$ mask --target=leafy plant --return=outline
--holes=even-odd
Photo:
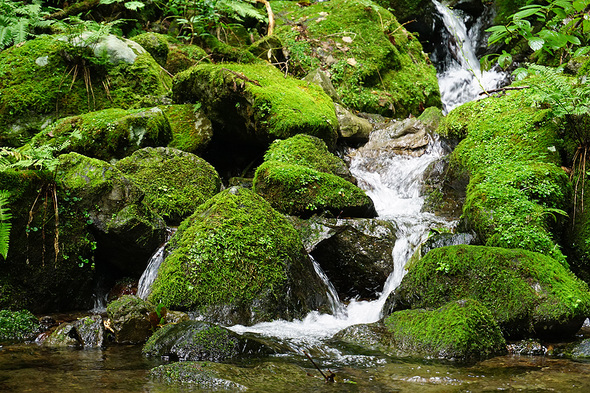
[[[50,13],[43,9],[41,0],[34,0],[30,2],[7,0],[0,0],[0,50],[10,46],[18,44],[27,40],[30,36],[34,36],[36,30],[49,27],[54,22],[43,18]]]
[[[590,0],[553,0],[543,4],[530,4],[520,8],[520,10],[512,15],[508,24],[494,26],[486,30],[491,33],[488,41],[489,45],[500,43],[508,44],[515,40],[525,39],[531,50],[545,52],[555,58],[559,58],[560,64],[567,60],[571,56],[590,52],[590,47],[585,46],[585,34],[590,33],[590,20],[587,16],[590,5]],[[509,66],[512,62],[512,56],[504,50],[502,54],[493,54],[482,57],[482,66],[489,67],[494,59],[503,67]]]
[[[9,221],[12,217],[8,205],[9,192],[5,190],[1,190],[0,193],[0,256],[1,254],[5,260],[8,253],[11,224]]]
[[[125,7],[126,8],[133,11],[136,11],[145,7],[145,3],[140,1],[133,0],[129,1],[123,0],[100,0],[100,4],[107,5],[115,3],[123,3]]]

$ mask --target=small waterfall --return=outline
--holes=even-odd
[[[316,273],[324,283],[327,287],[327,296],[330,303],[332,313],[335,315],[340,315],[344,312],[344,308],[342,303],[340,300],[336,290],[332,283],[329,279],[326,274],[323,270],[318,262],[310,254],[309,256],[313,264],[314,269]]]
[[[442,18],[446,31],[440,34],[446,38],[447,48],[445,59],[436,59],[439,84],[445,114],[460,105],[478,98],[481,92],[497,88],[505,82],[507,78],[506,73],[494,69],[487,71],[482,71],[476,53],[476,45],[482,30],[483,16],[476,21],[471,28],[467,29],[460,11],[451,10],[448,6],[433,0],[434,5]]]
[[[157,276],[159,268],[165,258],[165,249],[169,240],[176,230],[173,228],[169,228],[168,230],[166,242],[159,247],[153,254],[148,262],[146,269],[142,274],[139,281],[137,293],[138,297],[145,300],[151,292],[151,287]]]

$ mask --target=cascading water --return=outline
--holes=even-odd
[[[506,74],[495,69],[482,71],[476,55],[476,44],[481,34],[484,16],[482,16],[468,29],[465,24],[460,11],[452,10],[448,6],[437,1],[432,0],[443,21],[446,31],[441,33],[448,41],[446,54],[444,59],[434,59],[437,65],[439,85],[445,113],[462,104],[477,99],[481,92],[497,88],[505,82],[507,78]]]
[[[138,285],[137,296],[145,301],[151,292],[151,287],[157,276],[159,268],[165,258],[165,249],[171,236],[173,235],[176,230],[175,228],[169,228],[167,232],[167,241],[156,250],[148,262],[146,269],[141,276]]]

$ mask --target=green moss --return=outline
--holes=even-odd
[[[200,104],[186,104],[182,105],[168,105],[160,107],[164,112],[169,121],[173,138],[167,146],[195,154],[203,151],[209,143],[213,135],[213,131],[211,123],[200,108]]]
[[[133,64],[121,63],[115,65],[95,58],[90,50],[74,47],[54,36],[44,36],[26,42],[21,46],[14,46],[0,53],[0,128],[13,130],[11,134],[4,136],[3,144],[20,145],[41,128],[42,123],[48,118],[56,118],[114,107],[133,108],[152,106],[161,102],[162,97],[168,94],[169,78],[148,53],[139,54]]]
[[[167,36],[160,34],[150,32],[142,34],[133,37],[132,40],[136,42],[142,46],[156,61],[160,66],[165,66],[167,59],[169,51],[168,42]]]
[[[304,166],[284,163],[277,161],[267,161],[258,167],[254,180],[254,191],[264,197],[276,209],[285,214],[303,216],[309,216],[315,213],[327,213],[335,216],[370,217],[375,216],[374,206],[370,198],[359,188],[353,184],[335,175],[318,171]]]
[[[451,301],[467,298],[476,299],[488,308],[506,335],[510,337],[563,335],[574,334],[578,330],[590,309],[590,296],[588,286],[552,258],[528,251],[476,246],[451,246],[433,249],[421,259],[413,264],[393,297],[397,309],[439,307]]]
[[[123,158],[141,147],[165,145],[171,140],[171,133],[170,124],[160,108],[126,110],[115,108],[62,119],[35,136],[31,142],[32,146],[50,145],[58,153],[76,152],[91,157],[109,161],[114,158]]]
[[[219,136],[223,131],[231,139],[238,139],[248,143],[256,142],[266,144],[275,139],[285,139],[296,134],[305,133],[315,136],[325,141],[328,146],[334,146],[337,136],[337,121],[332,101],[319,86],[303,82],[290,77],[286,78],[278,69],[266,64],[247,65],[229,64],[221,65],[199,65],[177,75],[173,86],[175,102],[201,102],[205,112],[214,123],[221,124]]]
[[[32,339],[39,333],[39,321],[30,311],[26,310],[18,311],[0,310],[0,342],[9,341],[16,341]]]
[[[144,200],[149,207],[164,218],[176,223],[194,212],[196,207],[219,192],[221,184],[219,176],[213,167],[201,158],[192,154],[169,148],[145,148],[122,160],[116,164],[117,168],[142,189],[146,196]]]
[[[571,187],[566,174],[560,167],[561,161],[559,151],[563,144],[556,123],[552,121],[547,110],[535,108],[532,104],[533,90],[523,90],[504,95],[466,104],[452,111],[442,122],[438,130],[445,137],[457,139],[464,138],[451,155],[451,164],[471,174],[462,220],[477,231],[485,245],[513,248],[522,248],[547,254],[566,264],[553,231],[561,231],[559,224],[563,221],[562,216],[568,209],[571,196]]]
[[[329,152],[325,143],[317,138],[303,134],[299,134],[288,139],[274,141],[267,151],[264,156],[264,161],[277,161],[288,164],[299,165],[322,172],[337,175],[349,180],[353,178],[343,160],[334,155]]]
[[[263,199],[247,189],[232,188],[221,192],[198,207],[194,214],[183,222],[169,244],[171,252],[161,266],[149,299],[156,303],[163,303],[166,307],[205,311],[210,306],[235,309],[235,314],[246,313],[246,323],[281,316],[287,318],[299,315],[309,305],[302,291],[302,284],[312,292],[316,281],[307,263],[300,238],[292,226]],[[215,314],[204,314],[210,319],[215,319]]]
[[[427,106],[441,106],[436,72],[423,52],[420,42],[402,27],[390,12],[369,1],[354,1],[335,0],[327,2],[315,3],[307,7],[299,7],[293,2],[273,2],[273,9],[279,15],[276,32],[290,52],[290,71],[302,77],[317,67],[328,68],[332,81],[343,104],[356,110],[398,117],[405,117],[410,114],[418,115]]]
[[[176,45],[171,47],[167,57],[167,60],[164,68],[174,75],[182,71],[184,71],[195,65],[203,63],[210,63],[209,56],[205,50],[196,45]]]
[[[481,359],[504,353],[506,352],[506,343],[498,325],[488,310],[476,300],[468,299],[451,302],[435,310],[430,311],[422,310],[407,310],[395,312],[384,320],[385,325],[391,336],[397,354],[416,355],[460,360]]]

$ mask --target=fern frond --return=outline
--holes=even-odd
[[[10,233],[12,224],[8,221],[12,218],[8,205],[9,192],[3,189],[0,193],[0,256],[1,254],[5,260],[8,253]]]
[[[27,39],[29,31],[29,21],[26,19],[21,19],[12,27],[13,41],[16,44],[23,42]]]
[[[231,17],[241,20],[244,18],[252,18],[265,23],[267,22],[267,16],[256,8],[250,3],[245,1],[233,0],[222,0],[218,2],[218,6],[223,7],[223,10]]]
[[[13,38],[12,33],[10,28],[6,26],[2,26],[1,28],[0,26],[0,49],[10,46],[12,44]]]

